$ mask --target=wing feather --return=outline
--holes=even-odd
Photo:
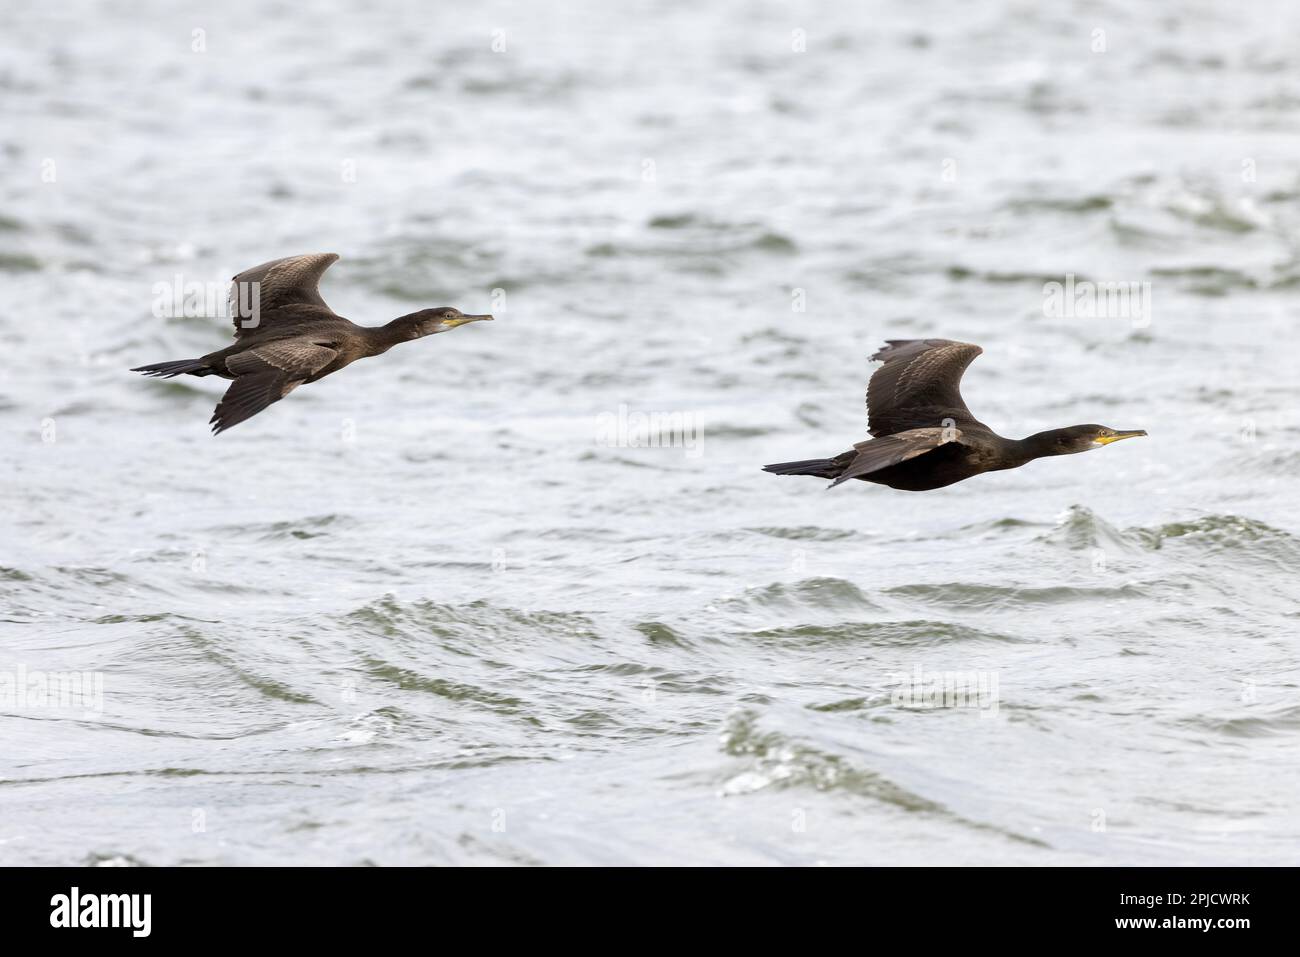
[[[323,369],[338,356],[336,350],[325,345],[294,340],[273,342],[238,354],[226,360],[226,366],[236,377],[215,409],[211,421],[214,433],[218,434],[250,418],[285,396],[304,381]]]
[[[893,434],[855,444],[856,456],[828,488],[832,488],[845,481],[873,473],[922,455],[950,442],[959,442],[962,434],[957,428],[920,428]]]
[[[872,376],[868,384],[867,399],[870,434],[879,437],[913,429],[944,426],[944,419],[952,419],[954,425],[983,426],[971,414],[960,393],[960,381],[965,370],[983,350],[977,345],[942,339],[888,340],[887,345],[872,356],[872,360],[882,360],[883,364]]]
[[[233,277],[228,299],[229,307],[237,339],[247,331],[265,326],[285,317],[285,310],[293,306],[311,306],[333,314],[319,293],[318,285],[323,273],[340,257],[333,253],[315,253],[283,258],[252,267]]]

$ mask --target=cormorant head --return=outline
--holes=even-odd
[[[467,315],[453,307],[438,307],[421,310],[395,320],[407,331],[409,338],[418,338],[443,332],[469,322],[494,319],[492,315]]]
[[[1040,455],[1049,455],[1072,454],[1103,446],[1123,439],[1148,435],[1144,430],[1120,431],[1096,424],[1085,424],[1039,433],[1031,438]]]

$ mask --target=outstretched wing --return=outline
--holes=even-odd
[[[217,434],[251,417],[285,396],[300,384],[323,369],[338,356],[336,350],[324,345],[293,340],[273,342],[238,354],[226,360],[226,368],[237,376],[215,409],[211,421],[213,432]]]
[[[296,305],[312,306],[332,312],[319,293],[318,286],[321,276],[340,257],[333,253],[316,253],[284,258],[265,263],[244,271],[233,277],[228,301],[237,339],[249,331],[284,317],[283,309]]]
[[[984,426],[975,419],[963,401],[960,391],[960,380],[966,368],[983,350],[977,345],[942,339],[887,340],[887,345],[870,358],[884,363],[870,378],[867,394],[869,432],[874,436],[890,435],[907,430],[943,426],[945,419],[953,419],[953,425]]]
[[[959,442],[962,434],[957,428],[922,428],[908,430],[855,444],[856,455],[844,470],[829,487],[833,487],[845,481],[878,471],[922,455],[951,442]]]

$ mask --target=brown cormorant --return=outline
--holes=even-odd
[[[361,358],[382,354],[398,343],[446,331],[469,322],[492,319],[492,315],[467,315],[452,307],[425,308],[376,327],[359,326],[333,312],[319,294],[318,283],[325,270],[339,258],[337,254],[323,252],[279,259],[249,269],[233,277],[229,303],[237,340],[228,347],[198,358],[147,365],[130,370],[167,378],[182,374],[200,376],[217,375],[234,381],[216,407],[210,423],[215,434],[247,420],[303,383],[316,381]]]
[[[961,397],[959,386],[964,371],[983,350],[977,345],[941,339],[887,340],[887,345],[870,358],[884,363],[870,378],[866,397],[871,438],[834,457],[766,465],[763,470],[781,475],[811,475],[834,480],[830,488],[852,478],[910,491],[937,489],[985,472],[1015,468],[1037,458],[1080,452],[1127,438],[1146,435],[1146,431],[1117,431],[1094,423],[1044,431],[1019,440],[1003,438],[974,418]]]

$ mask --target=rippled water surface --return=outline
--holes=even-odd
[[[592,3],[340,4],[318,17],[287,3],[42,5],[12,16],[0,40],[0,448],[0,692],[0,863],[969,864],[1294,863],[1300,827],[1296,294],[1300,284],[1300,21],[1294,4],[924,3],[895,4]],[[367,325],[434,304],[498,317],[410,345],[311,386],[216,440],[204,426],[223,382],[140,379],[128,367],[219,349],[230,329],[220,316],[154,315],[155,283],[214,282],[279,255],[337,250],[322,292],[338,312]],[[919,494],[762,474],[762,463],[834,454],[865,437],[866,358],[885,337],[944,336],[983,344],[964,389],[974,412],[1005,435],[1092,421],[1151,437]],[[1150,282],[1144,316],[1047,316],[1044,283]],[[103,679],[102,708],[19,699],[18,677],[77,671]],[[938,708],[900,698],[899,688],[949,674],[975,675],[997,694],[979,706]],[[677,412],[692,447],[635,447],[617,425]]]

